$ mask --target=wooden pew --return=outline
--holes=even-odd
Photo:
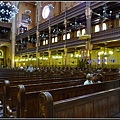
[[[4,72],[4,76],[3,74],[0,78],[0,94],[1,98],[0,96],[0,101],[2,101],[2,91],[3,81],[6,80],[10,80],[11,85],[24,84],[24,85],[27,84],[32,84],[37,83],[35,84],[40,83],[39,80],[48,79],[48,78],[38,74],[38,76],[31,76],[33,77],[24,76],[24,74],[16,77],[17,76],[14,76],[15,71],[17,73],[18,71],[18,73],[22,71],[17,70],[19,71],[13,70],[9,70],[5,69],[7,70],[2,69],[2,72]],[[66,80],[70,80],[83,78],[86,76],[74,76],[76,77],[72,76],[73,77],[66,75],[67,76],[63,76],[55,75],[56,76],[52,75],[50,76],[49,77],[49,81],[52,81],[52,82],[59,81],[64,81],[66,78]],[[43,82],[41,81],[42,84],[44,81]],[[46,81],[44,82],[49,82],[47,81]],[[1,68],[0,70],[1,72]],[[9,72],[9,76],[8,74]],[[28,74],[30,74],[29,72]]]
[[[28,92],[38,91],[46,89],[59,88],[67,86],[74,86],[78,85],[83,84],[84,80],[78,79],[80,80],[70,80],[68,81],[64,80],[66,81],[53,82],[47,83],[35,84],[25,85],[26,89],[27,93]],[[17,103],[17,86],[10,86],[10,82],[9,81],[5,81],[3,95],[3,106],[9,106],[11,108],[15,108]],[[6,109],[5,107],[4,109]]]
[[[23,79],[19,78],[21,79],[18,78],[16,81],[16,79],[10,80],[10,85],[13,85],[11,86],[15,85],[14,86],[20,84],[26,85],[30,84],[34,84],[47,83],[52,82],[63,81],[67,80],[65,81],[74,80],[80,80],[81,76],[79,77],[73,77],[75,78],[71,77],[67,78],[68,79],[58,78],[52,78],[46,79],[48,78],[41,79],[37,78],[39,79],[31,79],[27,78]],[[4,80],[5,79],[2,80],[1,78],[0,83],[0,96],[1,96],[3,91],[2,92],[2,88]],[[86,79],[81,79],[83,81]],[[1,98],[3,97],[0,97]],[[1,100],[3,99],[0,99]]]
[[[53,99],[52,95],[48,92],[41,92],[39,96],[39,117],[42,118],[109,118],[115,115],[116,114],[120,113],[120,87],[112,89],[103,91],[85,95],[71,98],[72,99],[66,99],[54,102]]]
[[[89,85],[85,85],[81,86],[81,85],[69,87],[67,87],[55,89],[46,90],[42,91],[43,92],[48,92],[52,95],[54,103],[56,101],[67,99],[70,98],[84,95],[97,92],[101,91],[106,90],[112,89],[120,86],[120,80],[115,80],[113,81],[108,81],[106,82],[93,84]],[[38,100],[38,95],[41,93],[41,91],[27,92],[25,92],[25,86],[24,88],[22,84],[22,88],[21,86],[18,86],[19,89],[17,106],[17,112],[16,117],[25,118],[35,118],[39,117],[39,108],[40,104]],[[34,106],[34,112],[31,107]],[[44,99],[47,99],[43,97],[42,101],[44,101]],[[24,93],[21,94],[21,90],[23,92],[24,90]],[[18,113],[21,111],[22,114]],[[21,95],[23,94],[23,96]],[[46,104],[45,102],[44,104]]]

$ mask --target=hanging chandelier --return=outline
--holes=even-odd
[[[19,10],[15,5],[13,5],[9,2],[5,2],[1,1],[0,4],[0,22],[8,22],[6,23],[10,22],[10,21],[14,16],[15,18],[15,14],[17,14]]]

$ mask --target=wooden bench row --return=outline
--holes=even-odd
[[[74,86],[83,84],[84,80],[78,79],[80,80],[70,80],[68,81],[64,80],[66,81],[53,82],[47,83],[35,84],[25,85],[26,89],[26,92],[30,92],[43,90],[46,89],[59,88],[69,86]],[[9,81],[5,81],[4,89],[3,94],[3,106],[4,106],[8,105],[6,104],[9,103],[9,105],[11,108],[15,108],[16,104],[17,94],[17,86],[10,86],[10,82]]]
[[[16,105],[17,111],[15,114],[13,113],[12,109],[10,109],[12,105],[10,105],[11,101],[9,97],[7,99],[9,100],[4,101],[5,105],[4,106],[4,117],[13,117],[30,118],[35,118],[39,117],[39,112],[40,112],[39,108],[40,104],[46,104],[48,103],[44,103],[44,99],[46,99],[47,98],[43,96],[42,100],[41,102],[43,103],[39,103],[38,95],[42,93],[40,92],[49,92],[52,96],[54,102],[56,101],[68,99],[72,99],[74,97],[80,96],[93,93],[116,88],[120,86],[120,80],[112,80],[114,81],[109,81],[101,83],[98,83],[90,85],[85,85],[81,86],[81,85],[65,87],[53,89],[47,89],[47,88],[43,90],[27,92],[26,89],[27,88],[23,86],[25,85],[19,85],[18,88],[20,90],[16,90],[18,91],[16,99],[15,99],[15,96],[11,98],[14,98],[14,100],[12,102],[16,103],[14,106]],[[43,107],[42,109],[43,111],[41,112],[43,113],[45,112],[44,109],[47,109]],[[9,95],[5,95],[7,96],[4,96],[4,100],[5,100],[5,98]],[[4,95],[8,92],[4,91]],[[9,106],[8,108],[6,107],[5,106]],[[42,117],[45,117],[43,114]],[[32,109],[34,106],[34,110]],[[6,89],[7,91],[7,88]]]
[[[29,85],[34,84],[40,85],[38,84],[46,83],[47,86],[47,82],[48,83],[52,82],[50,83],[62,81],[64,82],[64,81],[68,82],[72,80],[81,80],[83,84],[84,80],[85,82],[85,79],[81,79],[82,77],[83,76],[80,77],[70,77],[66,79],[68,80],[61,78],[52,78],[46,79],[48,78],[41,79],[37,78],[39,79],[31,79],[33,78],[29,79],[30,78],[22,79],[16,79],[18,80],[14,79],[14,81],[12,80],[10,80],[10,85],[12,86],[16,86],[20,84],[31,86]],[[2,93],[3,87],[2,89],[4,80],[0,80],[0,96]]]
[[[39,100],[38,117],[41,118],[77,118],[109,118],[115,115],[116,114],[120,113],[120,87],[117,88],[108,90],[107,90],[90,94],[85,95],[71,98],[72,99],[67,99],[53,102],[53,96],[48,92],[41,92],[39,95]],[[20,115],[19,113],[18,115]]]

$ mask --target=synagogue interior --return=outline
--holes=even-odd
[[[22,1],[0,1],[0,118],[120,118],[120,2],[118,1],[61,1]]]

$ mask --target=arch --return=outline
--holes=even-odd
[[[102,26],[102,30],[106,30],[107,28],[106,23],[103,23]]]
[[[86,31],[85,29],[82,29],[82,35],[85,35]]]
[[[0,50],[0,58],[3,58],[4,56],[3,52],[4,51]]]
[[[99,25],[96,25],[95,28],[95,32],[99,32],[100,30],[100,29]]]
[[[77,32],[77,36],[78,38],[81,34],[79,29]]]
[[[70,33],[67,33],[67,39],[70,39]]]

